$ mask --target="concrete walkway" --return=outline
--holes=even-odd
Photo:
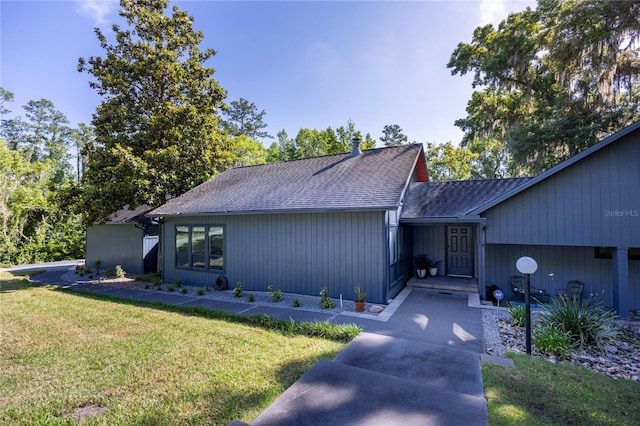
[[[276,318],[304,321],[329,321],[335,323],[355,323],[362,327],[363,332],[355,339],[332,361],[321,361],[314,366],[251,423],[255,426],[276,425],[463,425],[487,425],[487,410],[480,370],[480,357],[484,350],[481,309],[468,307],[468,294],[417,288],[406,288],[377,320],[344,315],[333,316],[324,313],[266,306],[253,307],[247,303],[210,300],[184,295],[86,285],[73,283],[76,274],[69,274],[70,264],[51,266],[33,265],[32,269],[46,269],[45,273],[34,277],[34,281],[65,286],[71,289],[99,292],[117,297],[187,306],[200,306],[232,313],[268,314]]]

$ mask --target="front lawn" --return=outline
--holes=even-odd
[[[514,368],[493,364],[483,364],[482,373],[486,397],[488,402],[489,424],[493,426],[507,425],[640,425],[640,383],[629,380],[611,378],[603,374],[565,362],[553,363],[541,357],[510,354],[516,364]]]
[[[226,424],[235,418],[249,423],[290,385],[320,359],[331,359],[344,347],[345,343],[281,331],[236,321],[230,317],[212,318],[195,310],[183,310],[132,302],[121,303],[96,296],[83,295],[32,285],[24,277],[0,272],[0,424],[72,424],[82,410],[103,413],[86,419],[87,424]]]

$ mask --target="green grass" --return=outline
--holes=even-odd
[[[482,373],[486,397],[488,402],[489,424],[493,426],[504,425],[636,425],[640,424],[640,384],[629,380],[613,379],[596,372],[564,362],[552,363],[543,358],[524,355],[508,354],[515,361],[515,369],[488,363],[482,364]]]
[[[318,323],[299,325],[266,317],[240,317],[201,309],[119,300],[97,295],[84,295],[33,285],[17,275],[0,272],[0,424],[74,424],[71,416],[77,408],[96,404],[106,409],[105,416],[89,418],[84,424],[225,424],[236,418],[249,423],[280,394],[320,359],[332,359],[357,332],[355,327],[336,327]],[[309,336],[330,336],[340,341]]]

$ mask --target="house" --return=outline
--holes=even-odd
[[[414,252],[428,253],[444,261],[443,275],[471,276],[477,281],[481,295],[490,284],[496,284],[510,297],[509,277],[519,274],[514,264],[522,256],[534,257],[538,264],[538,271],[531,277],[533,286],[551,295],[571,280],[584,282],[584,297],[592,297],[613,308],[624,318],[631,310],[640,310],[640,122],[628,127],[534,178],[413,184],[408,192],[406,205],[400,219],[401,226],[410,226],[414,241]]]
[[[494,179],[446,182],[429,182],[422,145],[416,144],[360,152],[357,140],[351,154],[334,155],[232,169],[153,210],[147,215],[158,219],[163,225],[163,280],[211,286],[219,276],[226,276],[231,286],[240,281],[246,290],[265,291],[269,284],[286,292],[316,295],[326,286],[331,297],[353,298],[353,287],[359,283],[368,294],[367,301],[381,304],[396,296],[405,285],[429,285],[440,282],[477,292],[484,296],[489,285],[498,285],[510,297],[509,276],[517,275],[516,260],[525,255],[536,259],[540,268],[532,277],[532,285],[551,294],[572,279],[585,283],[585,297],[593,295],[625,317],[631,310],[640,310],[640,123],[636,123],[534,178]],[[420,281],[414,277],[413,257],[423,253],[440,262],[438,276]]]
[[[88,267],[95,267],[96,261],[100,261],[101,269],[113,268],[117,265],[121,266],[125,272],[135,274],[157,272],[158,232],[158,226],[156,222],[144,215],[152,209],[148,206],[140,206],[132,210],[126,207],[114,213],[104,222],[87,227],[86,234],[86,241],[85,262]]]
[[[412,266],[399,224],[405,194],[411,182],[426,182],[428,178],[422,144],[360,151],[359,141],[355,138],[353,151],[349,154],[333,155],[230,169],[148,213],[162,222],[163,281],[181,280],[184,284],[213,286],[219,276],[227,277],[230,287],[241,281],[244,290],[265,291],[269,285],[284,292],[317,295],[326,286],[330,297],[353,300],[355,286],[359,283],[367,295],[367,302],[384,303],[399,293],[411,274]]]

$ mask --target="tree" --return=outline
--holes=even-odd
[[[55,194],[59,187],[52,185],[57,169],[56,165],[50,158],[43,161],[28,161],[20,151],[9,149],[5,139],[0,138],[0,263],[16,264],[77,258],[83,255],[84,234],[76,216],[70,213],[64,204],[58,202]]]
[[[430,178],[434,181],[465,180],[477,176],[477,172],[473,166],[473,161],[479,156],[467,148],[461,147],[456,147],[450,142],[437,145],[431,143],[427,143],[425,155]]]
[[[379,138],[381,142],[383,142],[386,147],[397,146],[408,143],[408,137],[402,133],[402,128],[396,124],[391,125],[385,125],[383,129],[383,136]]]
[[[240,167],[266,163],[267,153],[264,147],[261,143],[250,138],[244,135],[240,135],[230,139],[231,164],[234,167]]]
[[[94,29],[106,56],[78,60],[78,70],[92,75],[96,79],[89,84],[104,98],[94,115],[95,143],[87,153],[88,160],[83,179],[83,206],[88,223],[104,218],[127,205],[131,208],[144,204],[154,206],[162,205],[169,197],[181,194],[226,168],[233,161],[220,129],[219,114],[226,93],[213,78],[214,69],[203,66],[215,53],[214,49],[199,50],[204,34],[193,29],[193,19],[175,5],[170,13],[165,13],[169,0],[121,0],[121,15],[131,29],[123,29],[114,24],[115,44],[111,44],[99,28]]]
[[[637,47],[640,40],[640,2],[539,0],[537,8],[511,14],[495,28],[491,25],[476,28],[471,43],[459,43],[448,64],[453,74],[474,73],[473,87],[484,87],[474,92],[467,106],[468,117],[455,122],[465,133],[462,144],[466,146],[480,146],[500,144],[499,153],[493,158],[508,163],[499,166],[497,170],[507,170],[509,175],[537,173],[552,166],[598,141],[603,134],[612,132],[636,120],[640,116],[639,103],[640,52]]]
[[[262,129],[269,127],[263,122],[263,118],[266,113],[265,109],[259,112],[254,103],[250,103],[247,99],[240,98],[239,100],[230,102],[230,107],[223,114],[228,118],[223,121],[223,126],[229,135],[236,136],[244,135],[251,139],[256,140],[259,138],[274,138]]]
[[[87,154],[93,151],[95,143],[95,135],[93,127],[80,122],[78,129],[73,129],[71,133],[71,139],[75,148],[76,166],[76,175],[79,184],[81,180],[87,163]]]

